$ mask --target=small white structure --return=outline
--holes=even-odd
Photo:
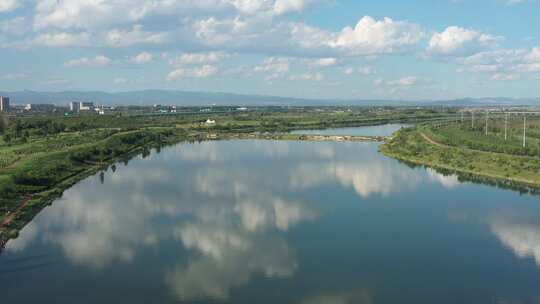
[[[27,104],[25,107],[26,112],[27,111],[38,112],[53,112],[55,109],[55,105],[51,104]]]
[[[80,102],[80,105],[79,110],[82,111],[92,111],[94,110],[94,106],[93,102]]]
[[[70,111],[77,113],[81,112],[82,111],[94,111],[95,108],[93,102],[70,102]]]
[[[206,125],[215,125],[216,123],[216,121],[215,120],[207,119],[206,123],[205,121]]]

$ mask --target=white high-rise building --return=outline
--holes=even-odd
[[[73,112],[78,113],[80,109],[80,102],[70,102],[70,111]]]
[[[0,112],[9,112],[10,108],[10,99],[8,97],[0,96]]]

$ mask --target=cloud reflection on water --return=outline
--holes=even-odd
[[[416,187],[426,180],[454,186],[432,172],[427,176],[425,171],[404,169],[402,165],[379,156],[375,145],[344,143],[302,143],[262,141],[236,141],[232,142],[212,142],[190,145],[178,145],[148,159],[132,161],[128,167],[120,166],[116,172],[105,174],[105,185],[100,185],[96,178],[91,178],[69,190],[22,231],[21,236],[8,244],[8,251],[21,252],[34,241],[59,247],[72,264],[85,266],[98,271],[118,263],[136,263],[140,252],[168,244],[175,244],[179,250],[187,251],[189,258],[182,258],[163,270],[164,281],[178,298],[185,300],[204,298],[226,299],[232,289],[245,285],[256,275],[272,278],[287,278],[293,276],[299,264],[293,250],[282,235],[301,223],[315,220],[322,215],[316,203],[303,201],[299,193],[330,183],[353,189],[362,199],[374,194],[389,195]],[[322,299],[331,299],[336,303],[352,303],[350,299],[364,299],[362,294],[344,298],[334,296],[310,299],[313,304]]]
[[[290,189],[300,191],[308,190],[329,183],[336,182],[344,187],[353,189],[361,198],[368,198],[372,195],[388,196],[392,194],[414,190],[426,181],[439,184],[445,188],[450,189],[458,187],[460,183],[456,175],[445,176],[432,169],[422,170],[404,170],[402,165],[394,161],[381,161],[381,157],[376,150],[367,150],[358,155],[336,155],[330,156],[326,159],[315,162],[304,161],[297,164],[292,172],[289,182]],[[318,152],[321,149],[327,151],[325,144],[315,149],[317,155],[322,155],[326,152]]]
[[[514,213],[508,214],[499,213],[499,214],[492,216],[488,219],[491,230],[503,244],[514,252],[514,254],[520,258],[532,257],[538,266],[540,266],[540,221],[529,216],[523,215],[518,215]]]
[[[269,278],[283,278],[292,276],[297,267],[294,255],[285,241],[278,237],[261,234],[254,234],[240,228],[194,224],[189,224],[180,228],[176,232],[177,237],[183,244],[185,248],[199,252],[200,256],[192,261],[186,266],[180,264],[174,270],[166,272],[166,281],[177,296],[181,299],[186,300],[204,298],[226,299],[231,288],[242,286],[248,282],[253,275],[259,273]]]
[[[450,189],[452,189],[458,187],[461,183],[458,179],[458,175],[444,175],[439,173],[433,169],[427,167],[426,171],[428,175],[429,179],[437,183],[438,183],[445,188]]]
[[[419,184],[421,180],[421,175],[414,171],[394,170],[391,165],[378,163],[368,163],[361,161],[335,161],[324,165],[318,164],[300,164],[290,179],[290,188],[296,190],[304,190],[322,185],[329,182],[337,182],[343,186],[353,188],[356,193],[363,198],[367,198],[373,194],[380,194],[386,196],[415,186]]]

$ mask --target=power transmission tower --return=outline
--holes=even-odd
[[[488,133],[488,123],[489,115],[489,111],[486,111],[486,115],[485,130],[485,134],[487,137]]]
[[[507,141],[508,135],[508,113],[505,113],[505,141]]]
[[[526,146],[526,114],[524,114],[524,122],[523,137],[523,148],[527,147]]]
[[[472,121],[471,119],[472,123],[472,127],[474,130],[474,124],[475,120],[474,122],[475,118],[474,115],[474,111],[470,112],[472,113]]]

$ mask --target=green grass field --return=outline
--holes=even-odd
[[[519,149],[517,143],[514,147],[513,154],[500,152],[495,143],[496,137],[483,137],[483,141],[473,141],[479,135],[474,131],[463,130],[453,126],[435,127],[431,125],[424,125],[399,131],[394,136],[392,140],[381,147],[382,152],[391,157],[410,162],[467,174],[477,175],[527,186],[540,187],[540,159],[533,156],[526,156],[516,151]],[[460,138],[454,138],[449,136],[461,136]],[[430,139],[436,143],[428,141],[426,137]]]
[[[526,127],[526,148],[523,147],[523,116],[515,115],[509,115],[508,124],[505,140],[505,119],[503,115],[493,116],[488,120],[488,131],[486,136],[485,117],[477,116],[474,129],[469,116],[465,122],[450,123],[439,126],[435,125],[429,125],[426,131],[434,140],[448,145],[486,151],[518,155],[535,156],[540,157],[540,116],[532,115],[528,115]]]

